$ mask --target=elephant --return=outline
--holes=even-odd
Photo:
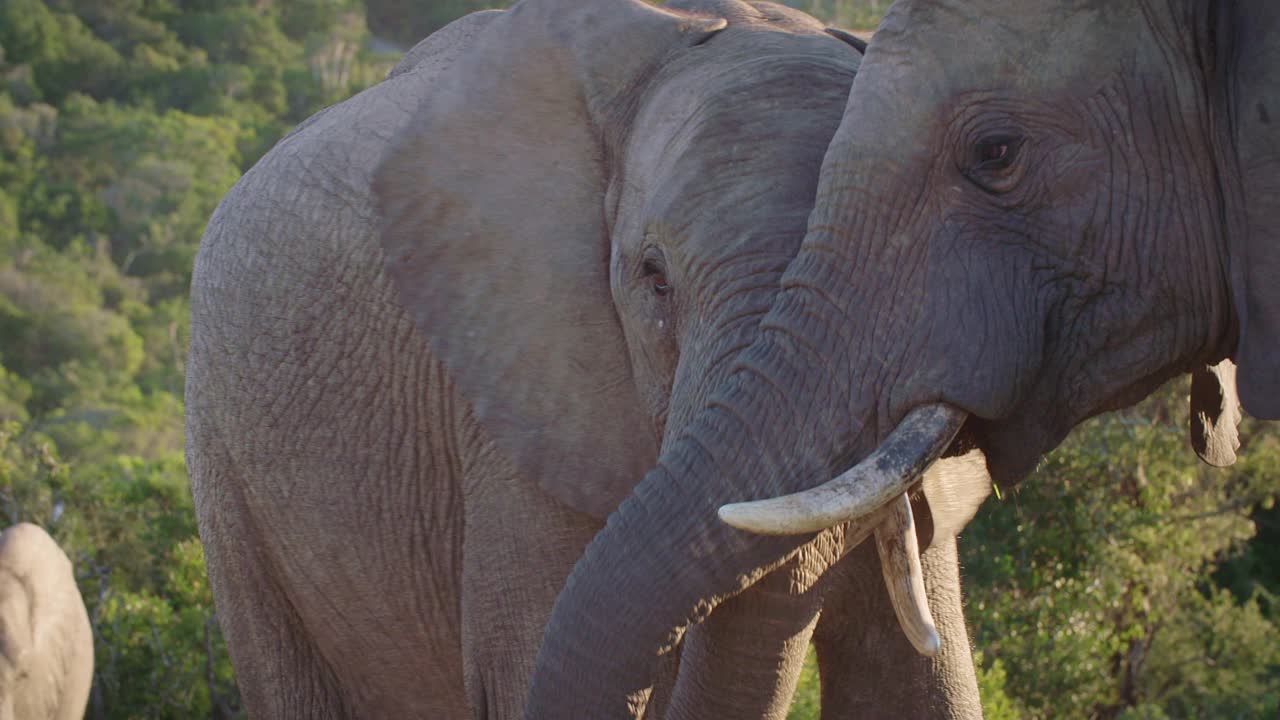
[[[825,155],[807,232],[751,345],[744,349],[679,437],[665,439],[662,456],[583,553],[553,610],[532,682],[528,717],[626,717],[629,701],[652,686],[654,651],[740,586],[745,572],[788,556],[843,524],[874,521],[939,453],[980,453],[994,482],[1012,486],[1083,419],[1137,402],[1169,379],[1192,372],[1192,446],[1212,465],[1233,460],[1240,408],[1260,419],[1280,419],[1280,135],[1274,125],[1280,94],[1280,6],[1268,0],[1024,0],[896,0],[866,52],[839,127]],[[676,509],[704,520],[647,547],[646,577],[619,567],[628,547]],[[558,689],[589,672],[572,699]]]
[[[468,15],[420,42],[377,86],[316,114],[279,142],[228,192],[207,225],[192,275],[190,348],[186,382],[187,464],[217,612],[250,716],[276,719],[336,717],[522,718],[547,619],[579,556],[686,425],[756,332],[804,235],[824,152],[840,120],[864,44],[784,5],[734,0],[681,0],[658,7],[639,0],[525,0],[510,9]],[[704,622],[650,652],[653,682],[624,712],[654,717],[784,718],[810,640],[818,648],[825,716],[981,717],[963,614],[954,535],[990,490],[984,468],[959,454],[902,500],[892,534],[860,523],[750,569]],[[619,561],[660,591],[645,541],[637,541]],[[567,703],[589,676],[550,689]],[[683,528],[663,522],[650,531],[683,542]],[[609,717],[532,710],[534,717]]]
[[[53,539],[39,526],[21,522],[0,533],[0,720],[78,720],[84,716],[93,677],[94,655],[92,628],[73,573],[72,563]]]

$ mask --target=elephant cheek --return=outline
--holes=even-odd
[[[1026,418],[1021,413],[998,423],[974,422],[975,435],[986,456],[986,464],[992,481],[1003,488],[1010,488],[1036,469],[1047,448],[1055,447],[1067,434],[1053,431],[1045,424]]]

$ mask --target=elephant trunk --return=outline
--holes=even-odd
[[[882,438],[875,399],[880,377],[853,377],[846,371],[850,340],[837,330],[839,316],[828,300],[800,278],[792,278],[762,323],[757,340],[736,359],[725,381],[666,448],[658,462],[586,550],[562,590],[545,631],[526,708],[526,717],[535,720],[571,717],[621,718],[641,716],[660,657],[677,646],[686,628],[706,617],[719,602],[735,595],[787,560],[812,534],[783,536],[746,533],[718,519],[717,511],[726,504],[787,494],[814,487],[875,447]],[[888,517],[898,522],[881,531],[880,547],[892,557],[886,563],[918,577],[892,580],[903,590],[893,595],[908,605],[900,615],[921,651],[936,651],[937,644],[919,581],[919,559],[903,556],[915,548],[908,512],[878,512],[859,521],[868,527],[846,527],[846,535],[866,537],[871,527]],[[905,461],[922,471],[928,459]],[[882,505],[902,494],[903,486]]]
[[[750,379],[751,371],[736,369],[722,388],[684,429],[583,554],[561,592],[544,633],[526,708],[526,719],[535,720],[577,717],[624,718],[641,716],[660,656],[676,648],[685,628],[707,616],[716,604],[744,589],[787,558],[808,537],[774,537],[746,534],[717,520],[716,509],[727,502],[769,496],[801,487],[794,484],[821,474],[826,462],[804,442],[803,405],[778,389],[786,384]],[[774,378],[790,373],[773,371]]]

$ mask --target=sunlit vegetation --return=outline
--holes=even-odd
[[[88,715],[94,718],[235,717],[241,713],[232,673],[214,615],[183,462],[182,388],[188,331],[188,286],[195,249],[208,216],[237,177],[299,120],[381,78],[396,57],[370,52],[360,1],[0,0],[0,508],[4,525],[24,519],[46,526],[72,557],[96,634],[96,678]]]
[[[987,670],[1004,676],[1004,690],[1019,709],[1018,718],[1057,718],[1069,707],[1073,716],[1103,718],[1275,718],[1280,700],[1280,611],[1273,540],[1258,537],[1258,526],[1275,527],[1274,499],[1280,488],[1280,432],[1272,425],[1247,421],[1243,428],[1244,451],[1234,468],[1219,471],[1200,464],[1187,443],[1187,382],[1177,381],[1137,408],[1099,418],[1081,427],[1017,490],[989,503],[962,539],[970,630]]]

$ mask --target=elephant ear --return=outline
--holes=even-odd
[[[606,161],[597,114],[625,104],[629,92],[671,52],[697,44],[725,25],[724,21],[664,11],[636,0],[526,0],[486,23],[467,52],[454,61],[375,172],[374,184],[387,272],[402,302],[497,447],[521,473],[570,506],[599,518],[606,517],[640,479],[658,454],[653,422],[641,404],[609,289],[609,245],[604,208]]]
[[[1245,225],[1233,233],[1232,276],[1240,333],[1235,358],[1238,369],[1238,385],[1244,408],[1255,417],[1280,420],[1280,73],[1280,3],[1275,0],[1236,0],[1229,8],[1226,61],[1223,65],[1234,133],[1236,163],[1239,168],[1244,204]]]
[[[1204,462],[1215,467],[1228,467],[1236,461],[1236,451],[1239,447],[1238,426],[1242,418],[1240,407],[1236,392],[1236,367],[1230,360],[1224,360],[1216,365],[1202,367],[1192,373],[1191,393],[1190,434],[1192,447]]]

